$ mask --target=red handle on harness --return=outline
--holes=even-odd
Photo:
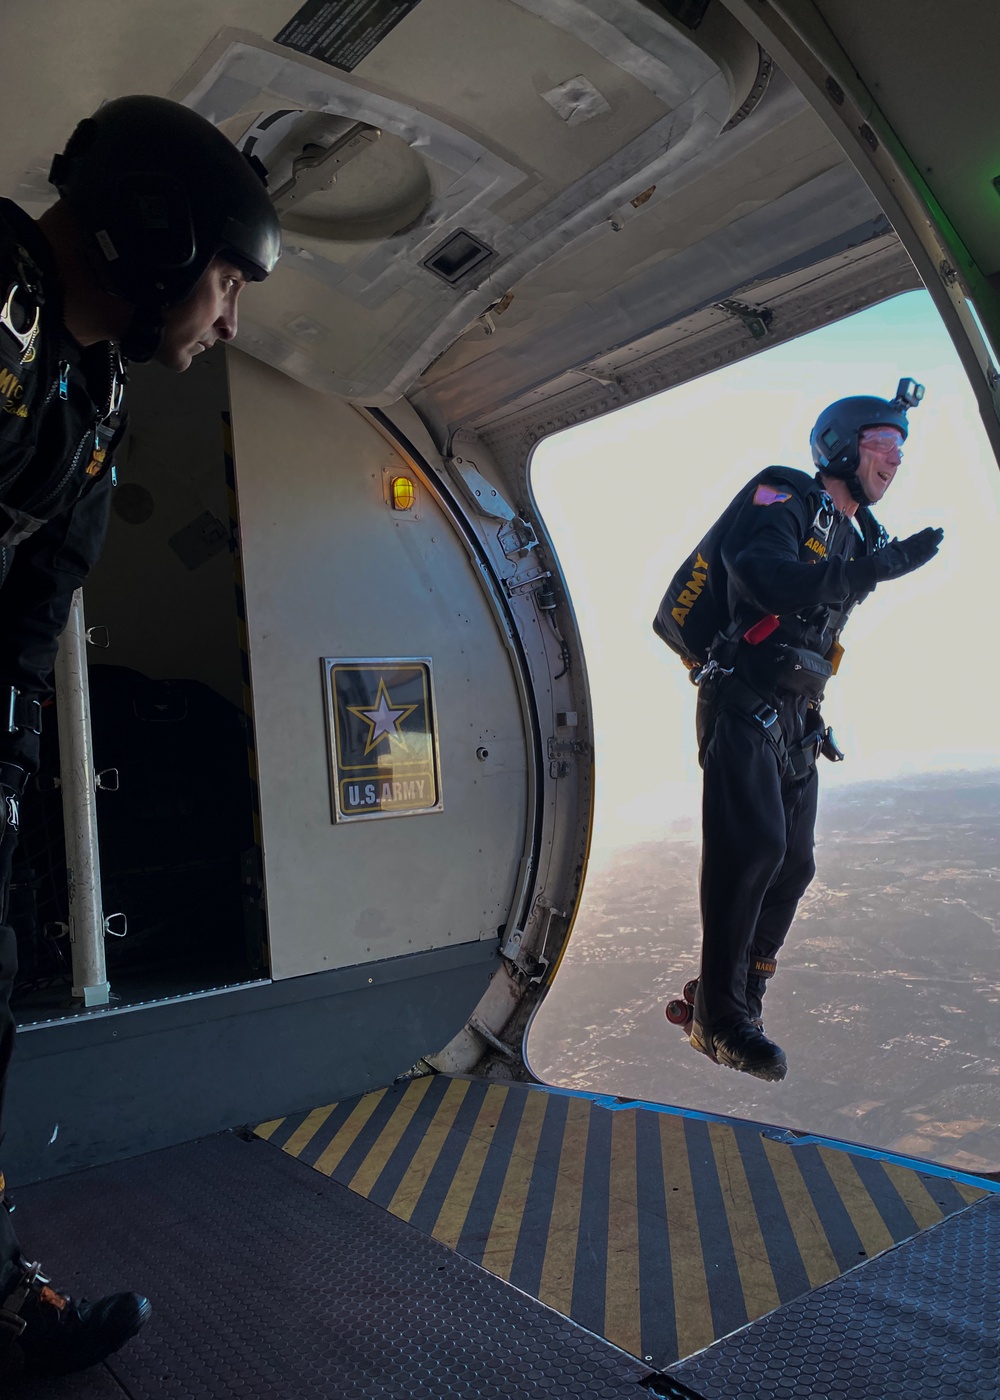
[[[751,645],[757,645],[773,633],[779,627],[779,618],[775,615],[766,615],[744,633],[743,639]]]

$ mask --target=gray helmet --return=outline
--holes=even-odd
[[[162,336],[163,310],[188,297],[216,255],[225,254],[252,280],[262,280],[273,270],[280,252],[280,228],[260,172],[211,122],[178,103],[152,96],[127,96],[107,103],[76,127],[63,153],[54,158],[49,176],[84,232],[89,257],[103,288],[138,308],[122,348],[131,359],[150,358]]]
[[[819,471],[828,476],[843,479],[856,500],[863,505],[871,504],[864,492],[857,475],[860,458],[859,436],[862,430],[870,427],[889,426],[898,429],[905,441],[908,434],[908,410],[919,404],[924,395],[924,387],[909,379],[902,379],[897,388],[896,396],[890,401],[874,397],[855,397],[839,400],[828,406],[818,418],[810,436],[813,461]]]

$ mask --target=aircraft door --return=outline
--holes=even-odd
[[[360,412],[340,401],[315,393],[240,352],[230,352],[230,392],[272,977],[284,979],[498,937],[510,914],[526,839],[529,770],[524,721],[511,653],[462,538],[431,489]],[[397,494],[415,493],[409,510],[393,502],[392,482],[402,478]]]

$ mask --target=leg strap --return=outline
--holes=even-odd
[[[788,761],[786,745],[777,710],[767,701],[735,675],[727,675],[721,683],[720,696],[720,707],[732,709],[752,719],[765,733],[777,752],[782,768]]]
[[[764,978],[769,978],[776,974],[777,967],[777,963],[775,959],[770,959],[754,956],[750,959],[749,975]]]
[[[720,683],[720,704],[748,717],[763,730],[774,747],[783,773],[797,782],[807,778],[816,764],[824,736],[818,710],[815,711],[820,728],[812,728],[794,743],[788,744],[776,709],[736,675],[728,675]]]

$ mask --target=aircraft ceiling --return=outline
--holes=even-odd
[[[645,375],[651,388],[682,378],[722,361],[813,325],[820,304],[827,320],[917,281],[873,197],[828,128],[719,0],[565,0],[354,0],[354,4],[264,0],[49,0],[41,23],[36,0],[6,0],[0,89],[9,137],[0,150],[0,190],[37,215],[50,197],[48,162],[77,121],[106,99],[139,90],[176,97],[211,118],[265,163],[286,230],[286,248],[275,276],[245,297],[239,346],[309,386],[374,406],[408,395],[443,425],[491,421],[566,389],[615,384],[623,371],[670,360],[670,373]],[[987,274],[1000,269],[1000,197],[993,185],[992,55],[925,0],[860,8],[850,0],[786,1],[785,9],[823,10]],[[761,337],[739,307],[762,308],[765,294],[774,299]],[[359,43],[361,20],[382,25],[377,43]],[[997,27],[984,1],[968,0],[961,7]],[[824,301],[815,268],[840,281]],[[955,125],[941,121],[941,94],[951,103]]]

